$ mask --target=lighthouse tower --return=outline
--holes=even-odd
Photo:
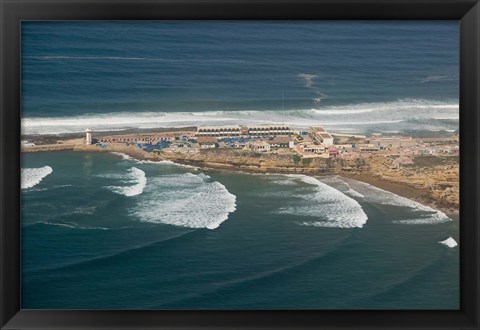
[[[91,145],[92,143],[92,134],[93,130],[91,128],[87,128],[85,131],[86,135],[85,140],[86,145]]]

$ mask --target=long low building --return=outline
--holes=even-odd
[[[241,136],[242,134],[242,127],[238,125],[229,125],[227,126],[208,126],[198,127],[197,131],[196,136],[217,137],[224,137]]]
[[[289,126],[280,124],[268,124],[264,125],[253,125],[243,126],[237,125],[215,126],[206,126],[198,127],[197,131],[196,136],[221,137],[256,136],[273,136],[292,135],[293,133]]]
[[[253,136],[268,136],[287,135],[291,135],[294,133],[293,132],[288,125],[276,124],[264,124],[260,125],[248,125],[247,127],[248,135]]]
[[[413,137],[394,136],[383,137],[379,136],[375,136],[370,139],[370,143],[378,147],[389,148],[408,147],[412,147],[418,145],[419,143],[417,140],[412,138]]]

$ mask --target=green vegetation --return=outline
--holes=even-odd
[[[423,156],[418,156],[414,158],[414,162],[415,166],[420,167],[430,167],[440,165],[457,165],[459,162],[459,157],[457,156],[435,156],[425,155]]]
[[[296,172],[298,164],[301,160],[301,157],[298,155],[293,155],[293,160],[295,164],[295,172]]]
[[[302,164],[305,166],[311,165],[310,164],[312,160],[311,158],[303,158],[302,160]]]
[[[357,168],[365,165],[366,163],[364,159],[362,158],[357,158],[356,157],[355,162]]]

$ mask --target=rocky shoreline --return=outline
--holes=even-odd
[[[312,176],[335,175],[365,182],[382,189],[389,191],[451,214],[459,214],[459,166],[458,157],[446,156],[419,156],[414,158],[414,165],[393,169],[392,164],[395,157],[391,156],[375,156],[365,159],[317,158],[295,162],[291,154],[263,154],[242,150],[217,149],[203,150],[198,153],[185,153],[164,151],[157,153],[147,152],[133,145],[127,145],[119,143],[112,143],[103,149],[94,145],[86,146],[80,140],[70,140],[66,143],[51,145],[43,145],[22,149],[22,152],[45,152],[66,150],[90,152],[119,152],[140,160],[149,160],[153,161],[168,160],[180,164],[193,166],[207,172],[218,171],[233,171],[251,173],[303,174]]]

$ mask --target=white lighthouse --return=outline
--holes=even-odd
[[[86,135],[85,140],[86,145],[91,145],[92,143],[92,134],[93,130],[91,128],[87,128],[85,131]]]

